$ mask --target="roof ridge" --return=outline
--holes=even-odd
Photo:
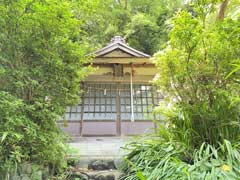
[[[104,47],[90,54],[94,54],[97,56],[95,57],[100,57],[113,51],[117,49],[120,49],[128,54],[133,55],[135,57],[151,57],[151,56],[147,54],[133,48],[129,46],[121,36],[114,36],[116,37],[112,38],[111,43]]]

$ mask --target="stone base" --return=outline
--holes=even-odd
[[[118,180],[119,178],[122,174],[120,171],[116,170],[112,170],[96,171],[86,170],[84,171],[78,172],[74,172],[69,179],[70,180],[74,180],[78,178],[82,180]]]

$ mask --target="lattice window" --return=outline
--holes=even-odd
[[[75,106],[71,106],[67,107],[65,115],[65,119],[68,120],[74,121],[82,119],[81,118],[81,111],[82,107],[80,103],[79,105]]]
[[[134,119],[137,120],[148,120],[153,119],[152,111],[154,106],[156,106],[158,103],[162,98],[162,96],[157,92],[156,91],[154,87],[148,84],[134,84],[133,87],[133,101],[134,107],[133,105]],[[131,118],[131,93],[130,84],[123,84],[123,89],[120,96],[121,98],[121,119],[124,120],[130,120]]]
[[[115,120],[116,118],[116,84],[100,84],[102,83],[96,84],[92,84],[88,83],[90,84],[85,84],[84,103],[84,117],[83,115],[84,120]]]
[[[131,120],[131,93],[130,84],[122,84],[118,87],[117,84],[95,83],[85,83],[84,88],[84,95],[82,99],[83,103],[83,120],[116,120],[117,108],[118,106],[122,120]],[[152,111],[153,107],[157,106],[159,101],[162,99],[162,95],[156,91],[155,87],[148,84],[133,84],[133,101],[134,119],[137,120],[144,120],[159,119],[159,117],[153,117]],[[81,113],[82,107],[80,103],[78,106],[74,106],[68,107],[65,115],[65,119],[70,120],[81,120]],[[119,105],[117,105],[117,93],[119,93],[119,99],[120,97]]]

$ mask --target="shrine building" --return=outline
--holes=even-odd
[[[162,97],[151,83],[157,71],[154,65],[150,60],[150,56],[131,47],[127,44],[123,38],[119,36],[115,36],[108,45],[93,53],[94,57],[92,64],[98,69],[86,78],[82,85],[84,91],[81,96],[81,102],[76,106],[68,107],[64,118],[67,125],[63,127],[64,131],[73,136],[122,136],[143,134],[144,133],[153,131],[155,127],[153,119],[157,118],[152,114],[152,110],[162,98]]]

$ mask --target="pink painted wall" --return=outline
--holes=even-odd
[[[64,122],[64,124],[62,123],[58,123],[59,127],[65,132],[69,135],[72,136],[79,136],[80,134],[80,122],[70,122],[66,123],[66,127]]]
[[[121,133],[124,135],[137,135],[146,133],[151,132],[155,131],[154,130],[154,123],[152,122],[123,122],[125,121],[121,122]]]
[[[87,136],[92,136],[97,135],[101,136],[108,135],[116,135],[116,122],[85,122],[83,123],[82,132],[83,130],[82,135]],[[144,122],[139,121],[135,122],[126,122],[122,121],[121,124],[121,135],[137,135],[155,131],[154,130],[154,123],[150,121],[148,122],[144,121]],[[62,125],[64,124],[63,123],[59,123],[60,128],[64,130],[65,132],[71,136],[79,136],[80,134],[80,123],[79,121],[77,122],[68,122],[66,127]]]
[[[83,123],[83,127],[82,131],[83,130],[82,134],[85,135],[116,135],[116,122],[85,122]]]

